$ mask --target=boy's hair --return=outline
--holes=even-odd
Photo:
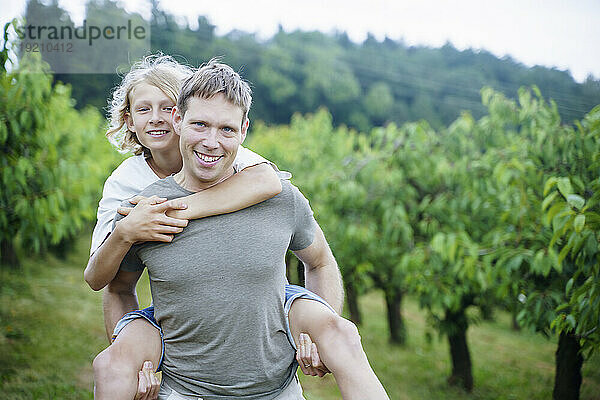
[[[151,155],[149,150],[140,144],[135,133],[127,129],[125,118],[126,113],[130,112],[130,96],[135,87],[141,83],[147,83],[160,89],[176,104],[183,81],[193,73],[192,69],[177,62],[173,57],[160,54],[150,55],[132,65],[130,71],[124,76],[120,85],[115,88],[108,106],[108,110],[110,117],[110,124],[106,134],[107,138],[119,148],[125,151],[130,151],[136,155],[143,154],[147,157]]]
[[[184,83],[177,104],[177,106],[182,118],[187,110],[187,102],[192,97],[199,97],[205,99],[209,99],[219,93],[223,93],[229,102],[241,108],[243,112],[243,117],[242,122],[246,119],[252,103],[252,92],[249,84],[245,81],[228,65],[219,62],[220,58],[212,58],[210,61],[204,64],[193,73]]]

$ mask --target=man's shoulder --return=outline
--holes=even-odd
[[[296,186],[286,179],[281,179],[282,191],[278,195],[273,198],[273,200],[277,200],[282,206],[291,208],[295,209],[299,207],[303,208],[306,207],[310,207],[308,199],[304,195]]]
[[[291,182],[289,179],[280,179],[280,180],[282,187],[282,193],[285,192],[291,192],[299,189],[293,184]]]
[[[303,197],[304,199],[304,195],[301,192],[298,187],[293,184],[287,179],[280,179],[282,190],[280,194],[284,196],[288,196],[292,198],[295,197]]]

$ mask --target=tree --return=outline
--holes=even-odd
[[[391,343],[403,345],[407,342],[407,333],[401,310],[404,297],[408,292],[407,278],[408,272],[404,256],[414,248],[414,228],[411,211],[415,209],[417,193],[409,182],[410,170],[418,156],[408,150],[412,148],[413,133],[420,128],[411,125],[399,129],[393,123],[384,128],[376,128],[369,134],[370,150],[364,158],[363,167],[357,175],[358,182],[366,188],[369,194],[366,205],[361,211],[373,225],[373,232],[365,256],[373,266],[369,274],[375,286],[383,291],[385,299],[388,325]]]
[[[598,130],[597,111],[590,113],[576,129],[561,124],[556,104],[545,102],[536,87],[531,90],[520,89],[519,105],[497,93],[484,90],[484,102],[488,104],[490,115],[486,122],[487,128],[499,133],[496,137],[500,145],[494,173],[497,185],[496,207],[501,213],[492,240],[496,255],[496,272],[504,278],[498,280],[499,295],[521,298],[518,320],[521,324],[533,327],[547,336],[558,334],[559,340],[556,355],[556,370],[554,398],[578,398],[581,381],[581,367],[584,360],[581,353],[581,341],[589,338],[586,346],[589,351],[598,345],[594,334],[598,319],[598,303],[589,302],[589,297],[594,298],[593,284],[595,255],[597,243],[593,243],[596,209],[594,180],[597,176]],[[587,212],[591,217],[586,228]]]
[[[393,95],[388,85],[383,82],[378,82],[371,86],[363,100],[364,107],[373,120],[375,126],[382,126],[386,117],[389,117],[392,106],[393,108],[394,100]]]
[[[589,356],[600,344],[600,290],[598,284],[600,280],[600,183],[598,179],[600,168],[600,148],[598,139],[600,135],[600,107],[596,107],[576,128],[567,130],[568,151],[564,160],[571,166],[569,176],[549,178],[546,182],[544,205],[547,209],[547,222],[551,223],[553,234],[549,248],[559,247],[558,261],[568,275],[564,290],[565,297],[557,309],[557,314],[550,325],[560,333],[556,362],[556,374],[553,399],[579,399],[579,389],[582,380],[581,373],[585,353]]]
[[[373,234],[377,227],[364,212],[369,194],[367,188],[359,184],[355,175],[362,167],[362,155],[367,153],[369,145],[367,138],[343,127],[334,129],[331,114],[321,109],[318,113],[304,117],[297,115],[293,117],[289,126],[267,127],[261,124],[257,125],[249,138],[252,148],[277,163],[280,168],[293,172],[293,181],[309,199],[316,218],[322,227],[338,262],[343,278],[350,316],[355,323],[360,324],[361,318],[357,297],[369,288],[367,274],[373,266],[368,258],[367,248],[375,243]]]
[[[427,126],[422,126],[420,130],[415,130],[410,153],[402,156],[414,158],[414,166],[407,168],[408,181],[417,194],[411,224],[414,228],[415,248],[405,255],[407,265],[410,269],[408,282],[428,315],[433,327],[448,340],[452,364],[452,369],[448,382],[460,386],[469,391],[473,388],[472,364],[467,339],[467,330],[472,321],[467,311],[471,307],[479,305],[490,296],[490,279],[491,261],[486,252],[485,237],[493,213],[487,200],[489,193],[485,180],[493,165],[488,159],[489,155],[479,147],[475,122],[469,114],[465,114],[444,131],[434,132]]]
[[[2,152],[0,159],[0,178],[2,189],[0,193],[0,257],[2,266],[17,267],[19,250],[37,254],[51,247],[72,239],[87,222],[93,221],[103,181],[120,157],[111,147],[102,132],[103,119],[96,110],[89,109],[79,112],[74,109],[68,86],[58,84],[52,85],[52,78],[48,71],[48,66],[36,58],[22,58],[18,69],[9,73],[4,70],[0,71],[0,145]]]

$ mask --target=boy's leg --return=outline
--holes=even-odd
[[[362,347],[358,330],[354,324],[332,312],[328,307],[317,301],[303,298],[299,298],[293,301],[288,315],[291,332],[298,347],[300,333],[307,333],[317,345],[319,357],[328,369],[333,373],[343,398],[347,400],[360,399],[389,399],[383,387],[370,366]]]
[[[94,393],[94,399],[128,400],[156,398],[157,386],[152,392],[135,398],[138,387],[139,373],[145,361],[151,361],[155,371],[160,364],[162,352],[162,340],[159,330],[145,319],[137,318],[126,325],[118,334],[114,342],[107,348],[96,356],[93,362],[95,386]]]

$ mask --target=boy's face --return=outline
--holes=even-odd
[[[178,146],[178,141],[179,137],[175,134],[171,121],[171,113],[175,103],[164,92],[155,86],[142,82],[135,87],[129,94],[130,109],[125,117],[128,129],[135,134],[141,144],[152,152],[164,150],[168,151]]]
[[[248,120],[243,121],[244,114],[241,108],[229,102],[221,92],[209,99],[191,97],[187,103],[187,111],[183,117],[175,110],[173,116],[174,127],[180,138],[180,149],[183,159],[183,170],[186,189],[193,191],[203,190],[220,182],[233,174],[233,163],[237,153],[239,145],[244,141],[248,125]]]

